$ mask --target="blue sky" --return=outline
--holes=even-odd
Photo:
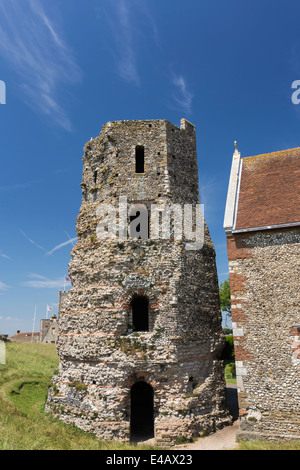
[[[205,215],[216,250],[219,282],[229,276],[223,220],[231,162],[235,139],[243,157],[300,146],[300,106],[292,103],[292,83],[300,78],[300,1],[216,0],[96,0],[2,0],[0,6],[0,79],[6,84],[6,104],[0,105],[0,153],[1,157],[0,188],[1,227],[0,236],[0,333],[14,334],[16,330],[31,331],[35,304],[37,308],[35,330],[39,330],[39,320],[45,317],[47,303],[57,311],[58,290],[62,288],[70,257],[70,250],[76,241],[75,223],[81,200],[81,179],[83,146],[92,137],[96,137],[105,122],[126,119],[166,119],[179,126],[181,118],[186,118],[196,126],[200,192],[201,201],[205,206]]]

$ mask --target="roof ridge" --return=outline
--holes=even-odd
[[[277,155],[284,154],[288,152],[294,152],[299,151],[300,153],[300,147],[295,147],[297,148],[293,148],[282,150],[276,151],[268,153],[261,154],[245,157],[242,158],[242,160],[253,158],[263,157]]]

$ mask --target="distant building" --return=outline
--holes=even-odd
[[[16,334],[9,338],[10,341],[17,342],[27,343],[34,342],[39,342],[40,340],[40,333],[38,332],[27,332],[21,333],[19,329]]]
[[[42,319],[40,322],[40,342],[47,343],[51,343],[56,344],[58,336],[58,322],[57,318],[55,314],[54,313],[50,319]]]
[[[56,344],[57,342],[59,330],[59,318],[61,309],[65,298],[67,293],[66,291],[59,291],[59,300],[58,313],[58,317],[54,313],[50,319],[42,319],[40,322],[40,341],[44,343],[51,343]]]
[[[60,312],[62,305],[67,293],[66,291],[59,291],[59,298],[58,317],[54,313],[50,319],[44,319],[40,320],[40,332],[27,332],[21,333],[19,329],[14,335],[8,339],[12,341],[26,343],[32,342],[36,342],[51,343],[56,344],[58,336],[59,325],[58,321]],[[0,335],[0,339],[4,339],[5,336],[7,339],[7,335]]]

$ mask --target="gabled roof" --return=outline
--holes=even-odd
[[[241,159],[240,154],[236,149],[234,154],[230,178],[224,222],[224,227],[227,233],[243,231],[249,231],[280,227],[300,225],[300,148],[295,148]]]
[[[34,336],[41,334],[38,332],[25,332],[21,333],[17,333],[15,334],[10,338],[23,337],[35,335]]]

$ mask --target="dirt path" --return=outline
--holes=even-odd
[[[175,449],[194,450],[224,450],[235,449],[237,446],[236,437],[236,433],[238,429],[239,425],[238,413],[237,390],[237,385],[227,384],[227,405],[234,419],[233,424],[224,428],[209,436],[203,438],[199,438],[196,442],[189,444],[177,446],[176,445]]]
[[[239,424],[239,420],[235,420],[232,426],[228,426],[217,432],[209,436],[203,438],[199,438],[196,442],[182,446],[177,446],[173,449],[194,450],[228,450],[237,448],[236,436],[236,432],[238,428]]]

